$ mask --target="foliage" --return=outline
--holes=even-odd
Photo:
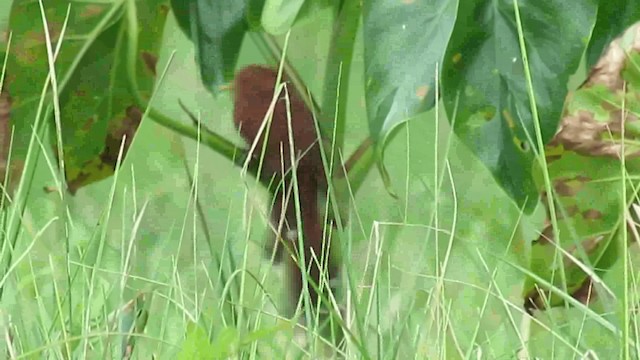
[[[39,2],[14,1],[9,25],[12,35],[12,56],[8,57],[5,87],[12,99],[12,124],[15,128],[14,151],[18,159],[24,157],[32,129],[30,120],[36,118],[40,90],[34,84],[44,84],[49,72],[46,43],[48,35],[54,49],[63,42],[65,46],[55,58],[57,88],[59,99],[59,117],[63,123],[60,134],[63,146],[66,180],[70,191],[75,192],[78,188],[112,175],[117,161],[122,140],[126,134],[125,155],[145,110],[139,105],[138,98],[149,99],[153,89],[159,43],[169,7],[167,1],[154,1],[141,3],[135,10],[127,10],[132,17],[125,17],[124,1],[113,5],[88,3],[71,7],[61,1],[43,5],[49,29],[47,36],[32,19],[42,18]]]
[[[382,1],[367,1],[363,13],[364,50],[366,83],[365,90],[369,126],[371,137],[382,146],[391,131],[409,117],[432,107],[435,103],[437,75],[442,68],[443,58],[455,23],[458,10],[458,1],[440,1],[418,2],[409,4],[396,1]]]
[[[237,1],[228,0],[220,1],[188,1],[172,0],[171,5],[175,12],[176,17],[181,27],[195,44],[202,80],[212,92],[216,93],[219,86],[233,78],[235,65],[243,38],[248,29],[248,23],[245,18],[252,1],[247,0]],[[262,4],[253,4],[258,9]]]
[[[637,137],[638,107],[636,95],[640,71],[635,60],[640,49],[636,46],[638,23],[636,23],[610,44],[581,86],[568,98],[559,129],[547,146],[545,153],[548,164],[547,172],[553,181],[553,197],[558,209],[557,219],[553,225],[551,203],[547,203],[547,227],[533,248],[532,271],[558,285],[563,281],[570,292],[577,291],[593,275],[581,268],[582,263],[600,273],[611,267],[625,253],[620,249],[626,247],[628,228],[634,230],[627,210],[637,199],[637,186],[634,181],[638,173],[638,154]],[[554,250],[550,244],[557,244],[580,262],[570,261],[564,264],[549,256]],[[553,279],[552,274],[560,266],[566,270],[566,279]],[[547,198],[548,194],[542,179],[538,179],[538,190]],[[546,300],[554,304],[559,299],[552,297]],[[618,161],[620,154],[625,154],[622,164]],[[531,284],[530,291],[535,292]]]
[[[495,175],[499,182],[515,200],[529,212],[535,207],[536,194],[530,170],[535,157],[537,145],[532,114],[529,104],[529,96],[521,57],[513,1],[474,1],[460,8],[456,25],[447,49],[443,72],[443,98],[449,117],[456,111],[454,128],[456,132],[473,150]],[[533,76],[533,87],[539,114],[542,142],[546,143],[554,134],[562,109],[568,79],[576,70],[584,49],[584,39],[589,37],[595,19],[596,1],[584,1],[578,6],[561,1],[521,1],[519,5],[522,18],[522,29],[530,60],[528,65]]]
[[[344,216],[355,194],[367,193],[369,171],[376,164],[383,182],[395,200],[409,202],[409,190],[421,187],[428,202],[413,221],[430,228],[427,235],[403,228],[397,232],[429,240],[430,253],[421,259],[429,279],[413,290],[406,321],[389,325],[391,336],[366,336],[375,301],[380,302],[378,279],[356,303],[356,332],[341,324],[353,346],[366,358],[371,347],[392,357],[403,352],[399,348],[381,349],[380,343],[392,344],[416,318],[409,311],[425,311],[424,291],[438,299],[436,313],[427,317],[438,336],[416,341],[435,350],[433,357],[455,354],[468,358],[477,348],[497,356],[511,353],[524,342],[517,325],[528,317],[520,307],[524,301],[544,309],[572,304],[573,308],[555,308],[533,317],[531,355],[582,356],[587,350],[609,355],[614,341],[629,342],[630,314],[637,294],[627,290],[636,271],[637,249],[627,247],[637,230],[629,211],[637,198],[640,65],[637,31],[640,18],[638,0],[597,1],[469,0],[396,1],[314,0],[194,0],[108,1],[86,2],[13,0],[5,32],[0,18],[4,65],[0,85],[0,123],[5,147],[10,127],[13,131],[11,154],[1,151],[3,169],[18,177],[40,144],[50,146],[41,153],[59,159],[61,173],[57,175],[65,223],[67,267],[71,262],[69,203],[61,191],[74,195],[118,174],[146,118],[201,143],[243,166],[247,152],[194,116],[187,126],[151,106],[165,72],[157,66],[166,38],[165,27],[173,20],[194,46],[199,81],[216,100],[226,97],[223,87],[231,82],[246,46],[256,50],[250,61],[279,64],[303,95],[312,76],[297,72],[296,47],[289,47],[290,30],[315,24],[321,14],[328,14],[330,27],[316,29],[329,37],[328,49],[323,49],[320,94],[309,91],[308,105],[316,112],[335,186],[330,194],[333,216]],[[243,310],[214,335],[194,318],[187,324],[179,358],[222,358],[248,349],[291,329],[289,325],[263,326],[259,321],[243,329]],[[136,339],[149,329],[150,305],[134,295],[119,298],[122,357],[131,356]],[[17,247],[26,201],[14,180],[6,191],[14,207],[1,221],[6,225],[1,264],[8,274],[16,257],[4,249]],[[360,147],[345,140],[358,121],[347,106],[356,90],[362,94],[368,131]],[[69,294],[68,324],[62,324],[64,335],[77,333],[100,315],[87,310],[82,322],[74,318]],[[219,256],[219,279],[224,279],[223,302],[232,304],[233,275],[224,274]],[[65,356],[89,349],[89,340],[65,341]],[[77,261],[86,261],[86,253],[103,254],[104,241],[83,249]],[[406,160],[392,146],[402,133],[407,137]],[[584,297],[585,285],[598,285],[596,302]],[[90,273],[89,301],[93,301],[95,280],[95,269]],[[572,74],[585,82],[570,93]],[[586,78],[578,70],[583,59],[591,71]],[[607,344],[598,344],[597,333],[606,329]],[[431,110],[436,120],[415,125]],[[624,273],[623,286],[611,279],[615,272]],[[468,324],[468,311],[479,311],[476,321]],[[445,322],[463,323],[451,334]],[[85,242],[107,238],[107,230]],[[255,275],[242,273],[242,287],[246,276],[261,284]],[[352,293],[358,292],[352,279],[346,279]],[[346,174],[337,170],[348,157]],[[343,245],[343,257],[351,254],[350,246]],[[408,177],[404,190],[399,184],[405,173]],[[445,115],[451,128],[437,120]],[[538,345],[559,340],[552,348]],[[349,158],[344,150],[349,147],[356,149]],[[531,219],[542,214],[544,225]],[[337,230],[346,237],[346,223]],[[112,207],[114,195],[111,191],[107,207]],[[408,223],[408,213],[396,221]],[[444,114],[433,111],[442,103]],[[431,236],[446,228],[449,234]],[[197,185],[190,196],[197,200]],[[67,268],[69,286],[74,281]],[[61,303],[56,316],[63,317]]]

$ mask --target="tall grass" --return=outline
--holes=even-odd
[[[59,91],[50,91],[56,77],[51,75],[43,86],[35,118],[32,133],[23,173],[2,214],[2,263],[0,317],[1,355],[11,359],[128,358],[150,359],[269,358],[428,359],[529,357],[530,343],[540,337],[550,349],[561,348],[566,352],[552,352],[552,358],[597,358],[581,342],[598,329],[623,344],[625,358],[631,358],[631,346],[639,342],[635,315],[624,315],[621,328],[608,317],[572,299],[566,291],[537,279],[574,307],[531,318],[522,309],[521,293],[524,276],[536,277],[515,254],[519,243],[527,241],[522,228],[536,222],[515,209],[487,172],[456,140],[439,107],[408,122],[390,144],[387,159],[394,186],[405,196],[398,201],[388,196],[380,176],[373,172],[358,194],[351,193],[351,214],[344,230],[336,235],[342,269],[341,292],[333,298],[334,336],[322,337],[311,309],[301,307],[292,320],[279,315],[286,300],[284,270],[262,258],[262,239],[268,215],[264,189],[224,158],[214,155],[145,119],[132,146],[113,177],[79,191],[75,197],[65,195],[63,173],[54,160],[52,138],[59,138],[64,121],[54,109]],[[152,102],[172,104],[181,80],[180,66],[174,66],[175,48],[164,61],[165,67]],[[637,278],[625,262],[622,273],[634,290],[624,287],[622,312],[630,314]],[[55,195],[41,193],[42,185],[54,183]],[[51,70],[58,49],[48,48]],[[178,113],[178,106],[165,105],[163,111]],[[634,259],[633,250],[624,249],[624,258]],[[577,320],[577,332],[567,331]],[[530,94],[532,75],[527,72]],[[521,60],[527,64],[525,50]]]

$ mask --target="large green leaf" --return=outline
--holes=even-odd
[[[587,64],[588,67],[595,65],[605,47],[626,28],[640,19],[640,0],[600,0],[597,19],[586,54]]]
[[[47,52],[39,1],[17,0],[13,3],[9,20],[9,29],[12,33],[12,41],[8,56],[6,76],[3,91],[9,92],[12,98],[11,123],[15,131],[12,149],[14,162],[22,162],[32,132],[38,103],[49,69],[47,61]],[[122,7],[122,1],[115,1],[111,3],[83,3],[75,2],[71,8],[63,46],[56,60],[56,71],[60,89],[64,89],[70,73],[70,66],[76,58],[82,56],[81,50],[84,45],[92,41],[107,27],[110,20]],[[43,1],[49,30],[54,46],[58,43],[69,3],[65,1]]]
[[[442,87],[445,106],[451,120],[455,120],[454,131],[476,154],[491,171],[499,182],[516,202],[521,205],[528,199],[526,211],[533,210],[537,196],[531,173],[532,162],[534,158],[531,140],[535,138],[534,128],[518,37],[513,0],[471,0],[461,6],[444,63]],[[543,142],[548,141],[555,133],[567,91],[566,86],[569,77],[576,70],[595,20],[596,0],[583,0],[577,3],[559,0],[545,1],[522,0],[518,2],[542,132]]]
[[[513,349],[519,346],[518,330],[512,326],[520,323],[523,287],[525,275],[510,265],[528,266],[529,260],[529,235],[525,233],[520,212],[506,193],[497,184],[488,170],[458,139],[452,137],[449,150],[446,140],[449,130],[446,124],[425,121],[429,116],[418,115],[390,141],[387,156],[394,159],[402,159],[407,153],[411,154],[406,165],[401,161],[389,162],[391,172],[407,171],[408,198],[402,200],[409,202],[412,211],[401,222],[415,225],[398,227],[398,239],[393,241],[380,227],[380,243],[394,242],[396,248],[388,266],[403,269],[396,283],[389,284],[395,294],[396,286],[415,294],[418,289],[426,292],[426,303],[415,309],[410,323],[390,321],[394,327],[402,328],[414,326],[422,328],[419,358],[469,359],[482,352],[481,358],[498,359],[511,358]],[[411,340],[400,338],[402,346],[412,350]],[[434,175],[445,171],[440,189]],[[407,302],[397,307],[409,311],[409,296],[401,296]],[[370,206],[379,208],[379,197],[374,194]],[[447,324],[437,325],[439,316],[445,316]],[[372,210],[376,219],[380,218],[380,209]],[[402,359],[414,356],[407,354],[395,358]],[[390,319],[403,319],[394,313]],[[436,154],[433,150],[437,143],[439,150]],[[417,278],[411,284],[411,277],[416,274]],[[395,219],[384,219],[393,223]],[[423,312],[424,316],[414,315]]]
[[[86,54],[82,59],[60,97],[62,128],[66,176],[69,190],[73,193],[80,187],[105,178],[111,175],[115,169],[122,140],[126,134],[125,154],[141,121],[144,109],[139,108],[136,97],[149,100],[155,79],[157,57],[169,5],[167,0],[152,0],[135,3],[135,7],[128,7],[127,12],[135,10],[136,22],[128,23],[128,16],[122,16],[92,42]],[[130,46],[134,40],[138,43],[134,51],[129,50]],[[135,75],[129,67],[129,62],[135,63]],[[129,38],[130,32],[134,32],[135,39]]]
[[[219,86],[229,81],[233,78],[235,68],[243,38],[249,27],[246,16],[253,18],[256,14],[257,9],[262,9],[265,0],[171,0],[171,5],[179,25],[195,45],[196,53],[196,61],[199,67],[201,79],[206,87],[216,95]]]
[[[599,60],[599,66],[592,69],[581,87],[567,99],[559,130],[554,137],[545,147],[549,174],[554,188],[554,201],[556,205],[557,221],[553,224],[548,210],[547,224],[539,243],[533,246],[533,260],[531,268],[537,275],[560,287],[558,272],[560,266],[564,267],[568,290],[572,292],[580,287],[588,275],[571,261],[554,261],[555,247],[549,244],[551,239],[588,266],[602,272],[608,271],[619,255],[617,247],[622,230],[626,224],[626,213],[620,210],[634,201],[635,184],[625,185],[621,177],[621,166],[619,159],[623,143],[626,156],[625,169],[629,177],[636,177],[640,171],[640,154],[638,125],[640,117],[640,103],[638,96],[640,85],[640,55],[636,47],[639,24],[635,24],[617,38]],[[541,193],[545,185],[540,175],[535,177]],[[560,299],[551,297],[551,305],[557,305]],[[556,233],[552,232],[552,224],[559,226]],[[533,291],[534,282],[530,281],[528,290]],[[622,192],[627,185],[625,200]]]
[[[436,65],[441,64],[456,18],[458,1],[439,0],[421,1],[372,0],[364,2],[364,33],[365,89],[370,132],[375,140],[383,143],[390,131],[397,125],[412,116],[433,106],[435,97],[435,83]]]
[[[130,55],[137,75],[135,79],[142,98],[149,98],[154,81],[157,54],[168,9],[168,1],[157,0],[136,3],[137,13],[138,29],[135,33],[138,45],[134,52],[129,53],[127,48],[128,40],[122,1],[110,3],[74,3],[71,9],[62,49],[56,60],[56,72],[61,110],[61,131],[69,190],[75,192],[79,187],[107,177],[113,173],[122,138],[126,133],[129,144],[141,119],[142,109],[136,108],[136,98],[131,90],[134,75],[127,67],[126,62]],[[13,103],[11,120],[16,132],[13,150],[19,161],[25,152],[32,130],[36,108],[49,69],[39,3],[30,1],[15,1],[10,18],[10,28],[13,33],[12,46],[9,52],[6,89],[10,93]],[[65,1],[54,1],[45,7],[48,27],[55,46],[59,39],[69,3]]]

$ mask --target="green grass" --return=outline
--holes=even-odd
[[[631,343],[617,332],[614,314],[579,306],[556,309],[530,319],[522,308],[523,278],[527,274],[526,253],[540,223],[539,211],[532,217],[523,216],[482,165],[452,136],[444,111],[438,108],[416,117],[398,131],[386,153],[386,163],[398,201],[389,196],[378,173],[373,170],[353,200],[348,227],[338,236],[343,270],[340,301],[346,334],[343,346],[332,344],[313,331],[279,315],[287,301],[284,270],[263,259],[262,249],[266,220],[266,192],[225,158],[146,119],[117,175],[81,190],[74,197],[42,191],[43,186],[58,186],[59,176],[48,135],[33,139],[32,168],[12,205],[2,213],[5,234],[16,234],[14,249],[2,248],[3,259],[12,253],[10,271],[1,278],[4,292],[0,309],[0,355],[19,359],[122,358],[123,348],[134,345],[133,359],[211,358],[232,354],[235,359],[319,358],[321,353],[352,359],[370,358],[389,359],[512,358],[530,343],[530,355],[561,359],[586,357],[591,350],[600,357],[620,352],[620,343]],[[178,105],[178,99],[199,112],[203,123],[241,144],[231,122],[232,105],[228,94],[214,100],[199,83],[190,46],[170,17],[160,69],[174,55],[153,105],[171,117],[188,120]],[[313,92],[320,93],[324,64],[315,61],[326,52],[327,34],[309,30],[321,26],[315,22],[296,29],[289,45],[290,57]],[[350,115],[346,136],[347,154],[367,135],[362,88],[351,85],[347,108]],[[350,82],[362,84],[362,48],[357,47]],[[602,281],[616,293],[632,296],[612,271]],[[260,53],[247,41],[239,65],[255,62]],[[632,263],[638,259],[637,246],[628,251]],[[131,326],[141,326],[144,330],[130,337]],[[631,329],[630,339],[638,343],[637,331]],[[636,317],[624,320],[636,328]],[[24,214],[17,204],[26,203]],[[320,15],[318,22],[330,20]]]

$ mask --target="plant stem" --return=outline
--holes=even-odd
[[[375,162],[375,156],[372,139],[367,137],[353,153],[349,159],[345,162],[344,171],[339,171],[336,177],[339,180],[343,178],[345,174],[350,187],[355,194],[361,185]]]
[[[321,111],[318,117],[318,129],[323,140],[323,157],[328,174],[328,180],[331,185],[327,194],[330,205],[327,209],[336,222],[339,229],[343,227],[342,219],[346,217],[348,197],[344,180],[344,173],[340,159],[344,145],[344,132],[346,120],[346,107],[353,50],[360,20],[362,7],[359,1],[354,0],[344,2],[339,10],[334,24],[325,72]],[[363,154],[357,150],[351,157],[352,166],[358,163],[358,158]],[[366,142],[361,144],[360,148],[366,147]]]
[[[323,138],[331,140],[329,143],[334,143],[338,149],[342,149],[344,144],[344,131],[346,119],[346,110],[345,106],[348,94],[349,78],[355,40],[360,21],[362,7],[360,1],[352,0],[345,2],[339,12],[334,26],[325,73],[320,122],[320,126]],[[330,164],[334,164],[337,157],[338,151],[334,151]]]
[[[209,129],[201,129],[199,142],[228,159],[239,167],[243,167],[248,155],[247,150],[234,144],[221,135]],[[198,129],[194,126],[173,119],[152,107],[148,107],[148,115],[151,120],[158,124],[176,132],[176,133],[198,142]],[[258,170],[258,163],[257,159],[250,159],[248,167],[248,171],[264,185],[268,188],[273,182],[269,174],[262,174],[257,178]],[[143,103],[138,105],[145,108],[146,104]]]

